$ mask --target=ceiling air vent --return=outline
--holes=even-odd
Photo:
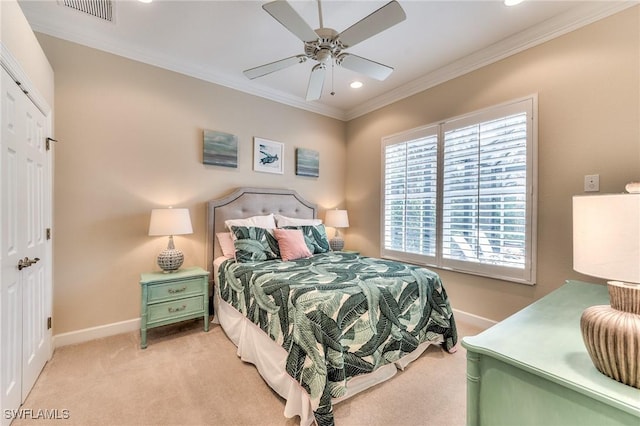
[[[60,3],[65,6],[109,22],[113,22],[113,0],[59,0]]]

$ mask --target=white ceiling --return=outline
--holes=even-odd
[[[247,79],[241,71],[266,63],[303,53],[303,43],[261,8],[263,1],[198,1],[156,0],[148,4],[132,0],[114,2],[114,22],[108,22],[60,5],[60,1],[19,0],[20,5],[34,30],[294,106],[343,120],[351,119],[465,73],[563,34],[637,4],[639,1],[550,1],[528,0],[515,7],[507,7],[500,1],[464,1],[398,0],[408,16],[405,21],[347,50],[352,53],[396,68],[390,77],[381,83],[340,67],[328,72],[321,100],[309,102],[304,101],[312,60],[254,80]],[[340,32],[384,5],[387,1],[369,0],[322,0],[323,24]],[[317,2],[313,0],[289,2],[313,29],[319,27]],[[357,91],[348,87],[352,80],[362,80],[365,86]]]

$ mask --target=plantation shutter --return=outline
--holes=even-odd
[[[395,251],[421,256],[435,257],[436,251],[436,206],[437,184],[437,127],[423,128],[407,136],[406,140],[387,140],[383,147],[384,186],[383,225],[384,230],[383,251],[389,254]]]
[[[518,103],[443,124],[443,178],[442,201],[442,265],[465,270],[479,272],[502,270],[497,276],[507,275],[528,280],[530,236],[530,228],[528,224],[531,183],[528,174],[529,161],[528,132],[531,113],[527,103]],[[508,269],[523,271],[509,273]]]

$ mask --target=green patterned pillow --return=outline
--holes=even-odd
[[[236,260],[239,262],[245,262],[271,260],[279,258],[280,256],[277,240],[265,228],[238,226],[232,226],[231,230],[235,237],[234,245],[236,249]]]
[[[301,229],[304,236],[305,242],[310,251],[314,254],[325,253],[330,251],[330,247],[325,228],[323,224],[312,226],[313,225],[294,226],[286,226],[287,229]]]

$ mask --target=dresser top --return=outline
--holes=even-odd
[[[145,273],[142,273],[140,283],[143,284],[160,281],[166,281],[179,280],[192,277],[196,277],[200,276],[209,275],[209,273],[200,267],[189,267],[185,268],[181,268],[175,272],[167,273],[162,272],[164,271],[157,271]]]
[[[599,372],[593,364],[584,344],[580,328],[580,317],[585,308],[595,305],[609,305],[608,291],[606,286],[575,281],[567,281],[563,286],[520,311],[476,336],[463,337],[462,345],[469,351],[487,355],[554,382],[607,403],[640,417],[640,390],[618,382]]]

